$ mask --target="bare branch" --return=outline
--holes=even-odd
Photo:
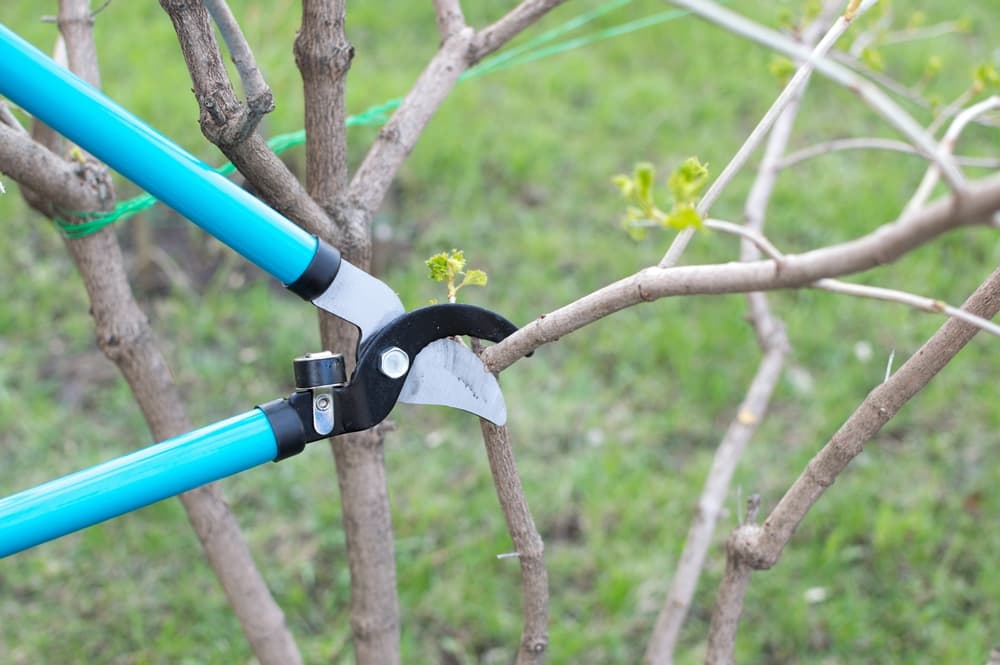
[[[308,196],[307,191],[248,122],[249,110],[237,98],[222,61],[209,16],[201,0],[162,0],[160,4],[171,18],[193,83],[200,110],[199,120],[204,135],[220,148],[255,188],[263,199],[278,211],[296,222],[311,233],[329,238],[337,235],[326,212]]]
[[[430,119],[446,98],[464,71],[481,58],[497,49],[547,12],[565,0],[525,0],[503,18],[478,33],[467,27],[454,32],[443,42],[440,49],[418,78],[389,122],[385,125],[352,179],[349,190],[350,205],[359,210],[366,225],[381,204],[392,181]]]
[[[1000,326],[936,299],[894,289],[844,282],[839,280],[826,278],[812,283],[809,287],[836,293],[857,297],[901,304],[930,313],[940,313],[961,319],[988,333],[1000,336]],[[720,220],[707,220],[705,226],[749,240],[767,256],[780,264],[785,256],[764,236],[748,228]]]
[[[782,170],[787,169],[807,160],[834,152],[846,150],[885,150],[923,156],[921,152],[909,143],[895,140],[872,137],[870,138],[854,138],[838,139],[813,145],[789,154],[779,163],[778,168]],[[1000,158],[959,156],[955,158],[958,165],[964,166],[995,169],[1000,167]]]
[[[922,40],[934,39],[939,37],[960,32],[960,25],[958,21],[949,21],[932,25],[889,32],[884,34],[879,41],[879,46],[885,46]]]
[[[302,23],[294,44],[295,59],[302,76],[305,107],[306,149],[307,159],[306,178],[308,194],[330,214],[338,208],[348,183],[346,123],[345,80],[355,51],[345,35],[345,4],[343,0],[304,0],[302,4]]]
[[[65,210],[86,210],[95,208],[95,197],[92,185],[82,178],[79,166],[69,163],[34,141],[23,129],[19,131],[4,123],[0,123],[0,170],[23,186],[29,188],[38,196]]]
[[[446,41],[455,33],[465,28],[466,24],[460,0],[433,0],[435,15],[438,28],[442,42]]]
[[[731,535],[726,544],[726,567],[716,600],[712,616],[705,659],[706,665],[732,665],[735,642],[744,605],[745,596],[753,570],[738,554],[743,549],[743,541],[752,538],[761,528],[755,524],[749,523],[741,526]],[[748,518],[751,511],[748,507]]]
[[[965,180],[951,156],[942,152],[930,134],[905,111],[877,87],[845,67],[830,59],[820,58],[813,62],[815,69],[831,80],[853,92],[901,133],[932,161],[940,167],[945,180],[953,190],[960,190]],[[810,57],[808,49],[781,34],[707,0],[670,0],[673,4],[686,8],[697,15],[730,31],[791,57],[805,60]]]
[[[823,57],[850,26],[855,18],[874,4],[874,0],[861,3],[851,18],[844,16],[839,17],[801,65],[756,126],[698,203],[697,208],[700,217],[706,217],[709,211],[736,175],[742,170],[750,156],[764,140],[781,113],[795,97],[801,94],[812,73],[815,61]],[[693,236],[695,229],[689,226],[678,234],[659,264],[662,269],[675,265]]]
[[[950,305],[942,301],[894,289],[849,283],[833,279],[823,279],[816,282],[811,286],[823,290],[853,296],[903,304],[924,311],[932,313],[941,313],[961,320],[984,331],[994,335],[1000,336],[1000,326],[964,310]]]
[[[958,113],[941,141],[942,150],[950,154],[953,152],[958,139],[969,123],[979,116],[996,109],[1000,109],[1000,96],[992,96]],[[916,191],[904,209],[904,212],[911,211],[923,206],[930,197],[938,183],[940,176],[940,170],[936,164],[931,164],[925,174]]]
[[[796,255],[786,255],[780,266],[771,260],[732,264],[687,266],[668,268],[650,267],[583,297],[526,325],[502,342],[485,350],[482,357],[491,371],[500,371],[539,346],[562,337],[581,327],[631,305],[669,296],[703,294],[739,293],[801,287],[821,279],[863,271],[892,261],[949,229],[964,225],[992,222],[993,215],[1000,210],[1000,175],[969,184],[959,198],[947,197],[855,240]]]
[[[864,444],[877,434],[886,423],[953,358],[976,333],[977,329],[957,319],[950,319],[895,374],[873,390],[833,437],[813,459],[771,513],[762,526],[744,525],[736,529],[727,543],[726,573],[720,587],[709,636],[706,663],[713,665],[730,665],[733,661],[733,651],[745,594],[753,570],[770,568],[777,562],[783,549],[808,511],[847,465],[862,452]],[[1000,309],[1000,268],[964,303],[963,308],[984,318],[992,318]]]
[[[23,127],[11,111],[7,103],[0,99],[0,124],[4,124],[12,129],[21,133],[27,134],[27,130]]]
[[[871,391],[862,403],[810,462],[800,476],[771,512],[759,534],[739,547],[739,556],[756,569],[770,568],[777,562],[783,549],[810,508],[833,482],[842,470],[863,450],[863,446],[973,338],[980,329],[953,317],[947,321],[894,375]],[[998,268],[961,307],[969,312],[984,319],[992,319],[1000,309],[1000,268]]]
[[[548,579],[544,561],[544,544],[532,518],[515,461],[508,428],[496,426],[481,419],[481,428],[496,491],[521,568],[524,621],[520,646],[516,661],[517,665],[535,665],[543,662],[548,642],[548,625],[549,603]]]
[[[255,57],[236,19],[225,0],[202,0],[218,28],[225,42],[242,83],[249,113],[246,121],[255,127],[262,116],[274,110],[274,101],[272,93],[256,63]]]
[[[564,0],[524,0],[505,16],[491,25],[479,31],[476,36],[470,51],[471,65],[500,48],[507,42],[536,21],[552,9],[566,1]]]
[[[476,34],[470,27],[452,35],[443,45],[419,77],[391,119],[383,128],[351,181],[350,190],[350,202],[363,211],[366,220],[370,219],[383,200],[398,170],[414,146],[427,124],[469,65],[468,53]]]

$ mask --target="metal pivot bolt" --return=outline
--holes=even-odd
[[[380,357],[379,370],[387,377],[393,379],[397,379],[403,376],[409,371],[410,361],[408,354],[402,349],[398,347],[392,347],[382,352]]]

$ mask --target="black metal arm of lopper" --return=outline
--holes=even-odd
[[[270,423],[278,443],[277,461],[301,452],[307,443],[337,435],[368,429],[384,420],[396,404],[414,358],[432,341],[454,336],[466,336],[499,342],[517,330],[516,326],[502,316],[480,307],[459,304],[431,305],[403,314],[387,324],[366,340],[359,349],[358,363],[348,383],[342,356],[326,353],[296,359],[296,393],[260,406]]]

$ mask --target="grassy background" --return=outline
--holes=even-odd
[[[777,93],[766,52],[694,19],[685,19],[460,85],[431,123],[376,222],[381,272],[410,308],[442,295],[424,276],[423,258],[455,246],[492,277],[489,288],[462,294],[521,323],[657,260],[670,240],[662,234],[637,245],[616,227],[621,205],[608,178],[645,159],[666,171],[693,153],[719,171]],[[525,486],[546,544],[553,592],[550,663],[637,662],[667,588],[713,451],[754,371],[758,356],[739,296],[659,301],[618,314],[554,344],[504,373],[503,382]],[[740,661],[768,663],[983,662],[1000,623],[996,517],[1000,512],[996,340],[978,339],[884,431],[810,514],[776,568],[753,578],[738,648]],[[167,501],[0,562],[0,661],[7,663],[242,663],[252,658],[176,501]],[[473,419],[443,410],[402,406],[393,413],[401,428],[387,442],[403,622],[404,662],[509,663],[519,638],[520,600],[517,564],[494,556],[510,549]],[[123,382],[95,349],[84,291],[54,229],[22,206],[10,180],[0,210],[5,235],[0,250],[0,495],[9,493],[148,443],[149,436]],[[120,226],[121,240],[131,247],[137,225],[147,225],[188,279],[158,273],[139,275],[145,305],[198,423],[211,422],[290,391],[289,359],[318,346],[314,314],[161,206]],[[940,325],[940,319],[899,307],[805,292],[776,294],[772,302],[788,325],[795,351],[769,417],[737,472],[735,487],[761,493],[766,510],[881,376],[892,348],[899,364]],[[321,443],[298,457],[223,481],[225,489],[308,662],[350,662],[347,565],[332,461]],[[921,177],[921,162],[904,155],[845,153],[816,160],[782,176],[774,199],[768,232],[788,252],[854,237],[893,217]],[[97,34],[107,93],[213,164],[222,158],[199,137],[196,104],[168,21],[154,4],[115,2],[97,19]],[[348,81],[352,113],[405,92],[438,42],[428,2],[352,6],[347,28],[358,52]],[[860,279],[960,302],[1000,260],[995,230],[962,230]],[[264,131],[278,133],[301,128],[301,101],[290,51],[297,21],[295,2],[233,2],[279,102]],[[967,85],[973,63],[997,58],[989,27],[1000,23],[1000,6],[984,0],[961,7],[974,22],[970,34],[884,49],[892,74],[915,83],[930,53],[943,56],[947,72],[931,91],[949,100]],[[796,146],[847,135],[892,135],[848,94],[817,80],[797,127]],[[714,549],[679,650],[679,663],[698,663],[723,557]],[[39,4],[15,1],[0,8],[0,20],[47,49],[55,27],[38,22]],[[693,243],[687,261],[729,261],[736,249],[731,238],[705,234]],[[640,0],[598,22],[605,27],[663,10],[662,3]],[[734,2],[740,10],[770,22],[801,3]],[[962,151],[996,154],[998,133],[974,127]],[[750,175],[738,180],[716,210],[738,220]],[[466,2],[467,17],[478,26],[502,13],[508,2]],[[898,11],[925,10],[930,22],[955,17],[950,7],[928,2],[896,3]],[[554,12],[544,24],[554,26],[599,3],[574,1]],[[351,132],[350,155],[359,160],[377,130]],[[736,492],[719,534],[719,543],[735,522]],[[824,588],[826,601],[807,603],[806,590]],[[302,152],[291,151],[288,162],[301,171]]]

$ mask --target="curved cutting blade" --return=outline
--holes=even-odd
[[[440,339],[432,342],[418,353],[410,369],[399,397],[399,401],[414,404],[429,404],[447,406],[470,412],[501,427],[506,421],[506,408],[503,396],[496,378],[486,370],[480,359],[468,348],[451,339]]]

